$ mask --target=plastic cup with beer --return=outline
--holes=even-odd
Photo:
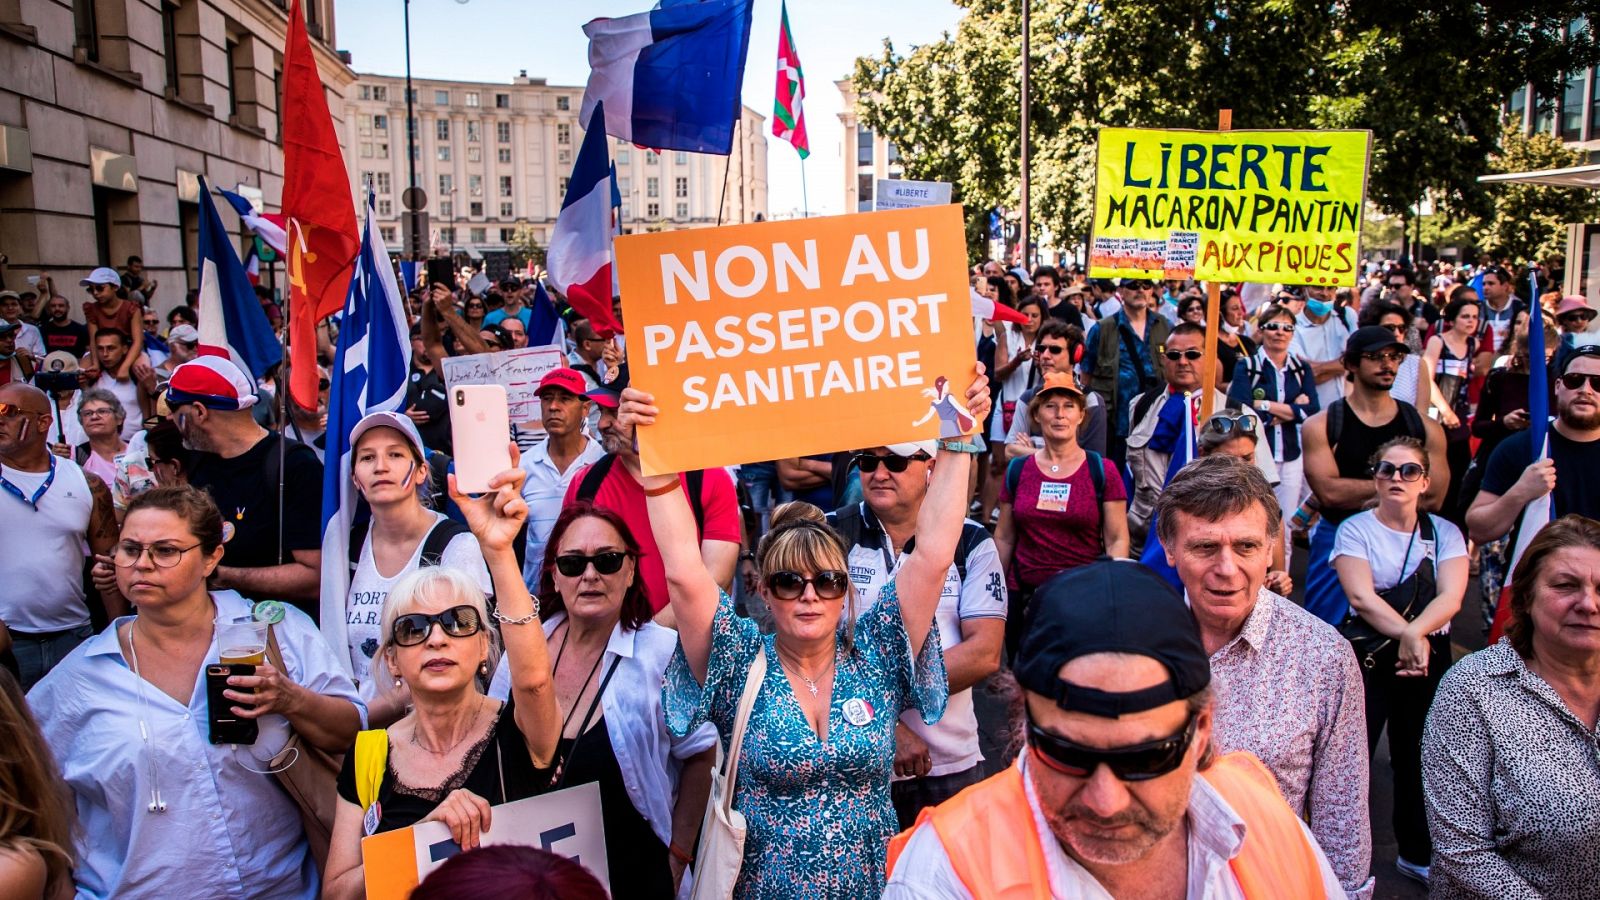
[[[265,664],[269,624],[250,617],[217,619],[216,625],[219,660],[224,665],[248,665],[259,666]]]

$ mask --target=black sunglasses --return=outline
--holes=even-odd
[[[1210,417],[1205,424],[1203,430],[1205,432],[1224,436],[1232,434],[1254,434],[1258,420],[1256,416],[1246,413],[1235,414],[1225,413],[1219,413]]]
[[[1295,330],[1295,324],[1291,322],[1274,321],[1260,325],[1260,330],[1264,332],[1284,332],[1293,333]]]
[[[1406,482],[1415,482],[1421,479],[1426,473],[1426,469],[1419,463],[1411,462],[1397,465],[1384,459],[1373,466],[1373,474],[1375,478],[1386,480],[1398,480]]]
[[[772,573],[765,581],[769,590],[779,600],[795,600],[803,595],[808,584],[814,588],[817,596],[823,600],[835,600],[844,596],[850,586],[847,574],[840,570],[824,570],[809,578],[792,571],[780,571]]]
[[[583,575],[591,563],[599,575],[611,575],[618,572],[629,555],[626,551],[605,551],[591,555],[574,553],[557,556],[554,561],[557,570],[564,576],[574,578]]]
[[[1184,351],[1170,350],[1165,351],[1164,355],[1168,360],[1175,361],[1183,359],[1194,361],[1200,360],[1204,355],[1202,351],[1197,349],[1192,349]]]
[[[445,635],[452,637],[468,637],[479,633],[483,624],[477,608],[467,605],[460,605],[436,614],[413,613],[397,617],[391,630],[391,640],[396,646],[407,647],[423,643],[428,637],[435,623],[439,624]]]
[[[1176,770],[1181,764],[1193,739],[1197,724],[1197,716],[1191,715],[1181,732],[1171,737],[1118,748],[1094,748],[1081,745],[1041,729],[1030,718],[1027,724],[1028,744],[1037,751],[1042,762],[1050,768],[1071,777],[1088,778],[1103,763],[1122,781],[1141,781],[1155,779]]]
[[[1052,355],[1065,353],[1067,349],[1065,345],[1049,345],[1040,343],[1035,348],[1035,353]]]
[[[890,473],[899,474],[905,472],[912,461],[927,461],[931,458],[925,453],[919,452],[910,457],[905,457],[893,454],[883,456],[867,453],[858,454],[854,459],[862,473],[869,474],[877,470],[880,464],[886,467]]]
[[[1569,390],[1579,390],[1586,382],[1592,391],[1600,393],[1600,374],[1591,374],[1572,372],[1566,372],[1560,378],[1562,385]]]

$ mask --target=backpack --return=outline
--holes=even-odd
[[[861,503],[836,510],[827,514],[827,523],[839,534],[847,548],[862,545],[862,537],[865,527],[865,520],[861,511]],[[965,521],[959,540],[954,561],[960,581],[965,584],[967,573],[967,563],[971,553],[984,541],[992,538],[987,529],[975,522]],[[906,552],[910,552],[914,545],[914,537],[907,543]],[[874,536],[875,540],[882,539]]]
[[[1108,412],[1117,404],[1120,353],[1126,352],[1130,359],[1137,360],[1136,336],[1129,330],[1123,329],[1115,314],[1103,318],[1096,324],[1099,329],[1095,363],[1091,373],[1089,387],[1105,399]],[[1153,356],[1158,347],[1164,346],[1172,327],[1163,315],[1149,312],[1148,341]],[[1144,392],[1155,384],[1163,383],[1161,367],[1156,364],[1154,380],[1145,378],[1140,366],[1139,392]]]
[[[1246,373],[1251,390],[1255,388],[1263,375],[1263,370],[1257,353],[1242,358],[1246,363]],[[1311,382],[1309,369],[1304,362],[1297,357],[1290,355],[1285,370],[1285,374],[1294,373],[1303,386]],[[1288,402],[1287,398],[1279,398],[1279,402]]]
[[[435,567],[441,564],[443,554],[451,542],[458,536],[471,533],[467,526],[450,518],[445,518],[437,522],[424,539],[418,565],[422,567]],[[357,523],[352,527],[349,551],[349,564],[351,576],[355,574],[370,526],[370,520]]]
[[[1330,450],[1336,447],[1341,434],[1348,408],[1347,400],[1340,398],[1327,407],[1327,439]],[[1408,435],[1420,441],[1426,442],[1426,430],[1422,416],[1411,403],[1396,400],[1398,409]]]
[[[589,466],[580,482],[575,496],[576,500],[593,502],[600,488],[616,459],[615,454],[606,454]],[[697,533],[704,534],[705,514],[701,497],[704,479],[704,470],[692,470],[684,473],[686,491],[696,524]]]
[[[1105,501],[1105,474],[1101,455],[1094,451],[1086,450],[1087,464],[1090,469],[1090,475],[1094,488],[1097,509]],[[1023,469],[1022,465],[1033,457],[1029,456],[1013,459],[1008,464],[1005,477],[1006,490],[1014,499]]]

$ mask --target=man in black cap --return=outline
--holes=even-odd
[[[1407,436],[1422,440],[1429,454],[1432,482],[1421,503],[1428,510],[1438,510],[1450,481],[1444,432],[1438,423],[1420,414],[1412,404],[1392,398],[1390,388],[1409,347],[1386,328],[1374,325],[1360,328],[1349,336],[1342,359],[1349,392],[1306,420],[1301,430],[1305,477],[1323,516],[1312,533],[1306,579],[1305,609],[1337,627],[1349,612],[1347,599],[1329,559],[1338,525],[1373,500],[1376,492],[1371,475],[1371,458],[1380,446],[1394,437]]]
[[[1160,576],[1135,562],[1103,561],[1064,572],[1036,592],[1037,610],[1013,669],[1024,692],[1027,745],[1015,765],[923,814],[917,826],[891,842],[886,900],[996,896],[1127,896],[1199,898],[1343,896],[1343,890],[1309,831],[1282,799],[1269,771],[1247,752],[1218,757],[1212,744],[1210,673],[1198,626],[1180,597]]]

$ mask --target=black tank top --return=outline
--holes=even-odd
[[[1408,417],[1406,408],[1410,405],[1402,401],[1396,401],[1397,407],[1394,415],[1389,421],[1377,426],[1369,426],[1348,405],[1343,397],[1329,406],[1328,414],[1330,423],[1336,414],[1343,416],[1333,453],[1339,476],[1343,478],[1371,479],[1371,458],[1380,446],[1393,438],[1407,436],[1425,440],[1426,431],[1416,428],[1422,433],[1414,433],[1413,425],[1408,420],[1414,419],[1417,426],[1421,425],[1421,417],[1413,412]],[[1346,509],[1323,506],[1322,513],[1328,522],[1336,524],[1360,511],[1360,507]]]

